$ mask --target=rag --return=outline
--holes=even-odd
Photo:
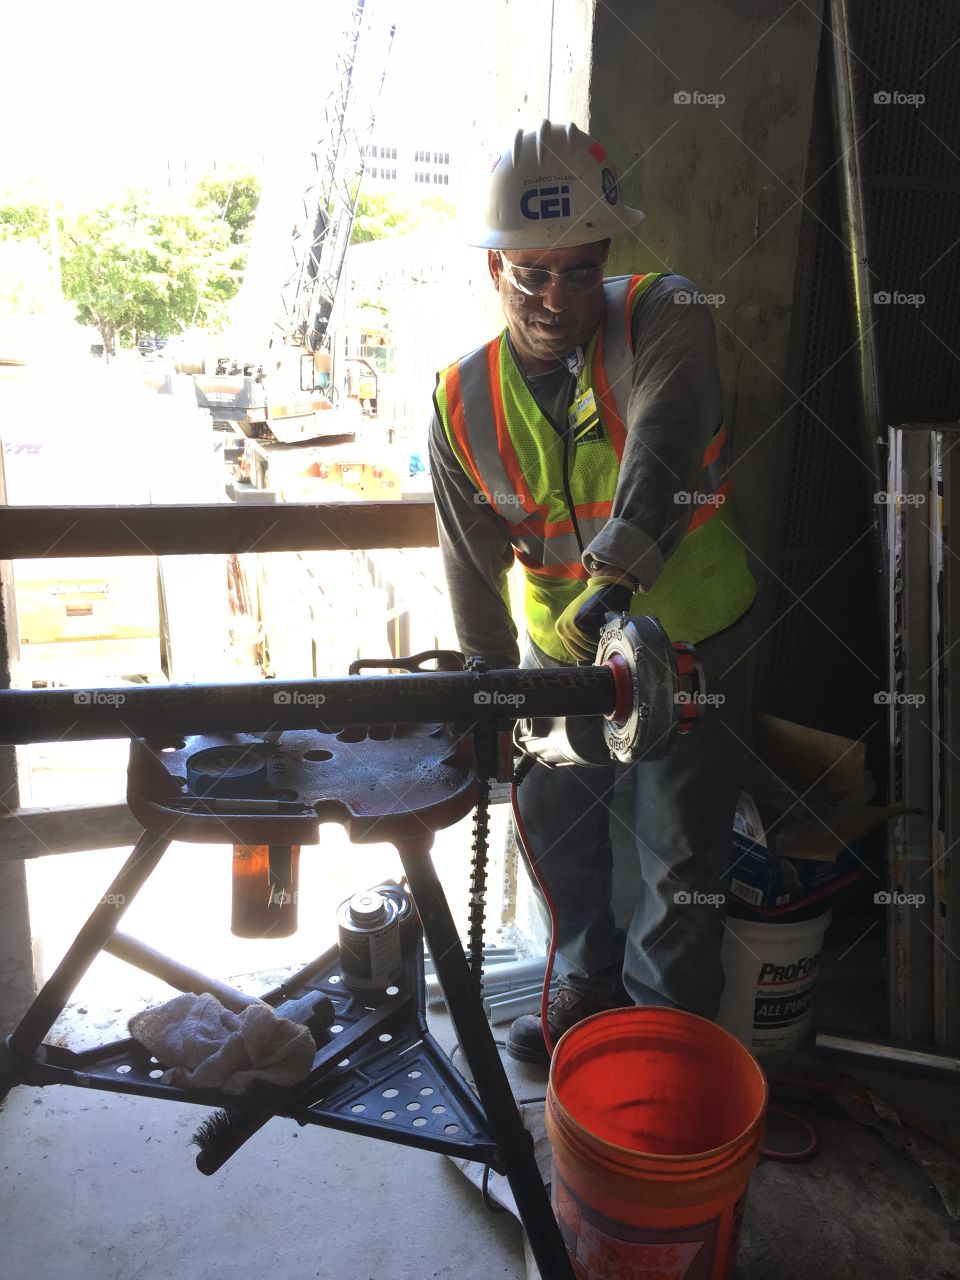
[[[230,1012],[213,995],[184,993],[159,1006],[134,1015],[128,1022],[130,1034],[165,1067],[161,1082],[187,1088],[219,1088],[230,1094],[241,1094],[254,1080],[279,1085],[293,1085],[304,1079],[311,1071],[316,1049],[313,1033],[298,1020],[311,1017],[316,996],[281,1005],[284,1017],[265,1003],[253,1003],[238,1013]]]

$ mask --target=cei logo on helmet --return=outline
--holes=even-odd
[[[525,191],[520,201],[520,210],[523,216],[530,220],[565,217],[570,217],[569,185],[564,184],[559,186],[535,186]],[[539,200],[539,210],[533,206]]]

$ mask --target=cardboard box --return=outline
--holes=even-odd
[[[850,849],[841,849],[835,861],[781,857],[769,851],[755,802],[748,792],[742,792],[735,815],[730,896],[761,914],[774,914],[797,910],[859,879],[863,874],[863,867]]]
[[[857,880],[866,868],[853,847],[861,837],[904,810],[868,804],[876,788],[866,766],[865,744],[761,714],[754,721],[744,768],[744,788],[734,821],[731,897],[764,914],[796,910]]]

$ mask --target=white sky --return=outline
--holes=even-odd
[[[94,4],[50,0],[45,4],[9,6],[4,16],[4,71],[0,81],[0,186],[18,186],[30,179],[68,201],[81,200],[163,173],[168,159],[233,160],[296,153],[319,135],[332,47],[342,28],[347,0],[324,0],[312,7],[277,2],[189,0],[99,0]],[[396,138],[415,135],[427,142],[455,136],[467,109],[448,35],[452,27],[462,49],[465,25],[478,20],[478,8],[467,0],[394,0],[397,29],[379,116]]]

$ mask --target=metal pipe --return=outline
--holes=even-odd
[[[514,987],[542,980],[545,970],[545,956],[520,959],[509,958],[491,963],[491,958],[484,954],[483,981],[484,992],[494,991],[499,987]],[[438,980],[432,973],[428,978],[428,990],[438,985]]]
[[[842,178],[842,199],[849,268],[849,279],[858,350],[861,411],[861,452],[871,471],[872,492],[867,511],[872,526],[875,580],[880,618],[886,615],[886,541],[882,505],[873,501],[872,494],[886,487],[886,462],[882,449],[888,435],[875,326],[872,277],[862,165],[861,130],[855,90],[854,57],[848,0],[832,0],[833,30],[830,42],[830,82],[835,142],[839,157],[837,162]]]
[[[535,988],[523,993],[517,993],[508,998],[497,998],[484,1004],[490,1022],[495,1024],[513,1020],[525,1014],[539,1014],[541,1007],[542,989]],[[557,987],[551,987],[551,996],[556,993]]]
[[[158,833],[145,831],[54,971],[7,1042],[13,1055],[26,1060],[32,1059],[41,1042],[50,1030],[89,967],[115,931],[118,922],[156,867],[171,841]]]
[[[949,1078],[954,1083],[960,1083],[960,1057],[937,1053],[892,1043],[880,1042],[858,1037],[852,1034],[821,1030],[816,1033],[815,1048],[827,1054],[855,1060],[866,1066],[891,1069],[907,1070]]]
[[[24,743],[142,736],[152,737],[307,728],[334,730],[374,724],[421,724],[436,720],[450,723],[509,724],[522,717],[605,715],[615,710],[615,690],[612,672],[604,666],[569,669],[427,672],[381,677],[365,676],[292,682],[268,681],[222,685],[129,686],[106,688],[0,691],[0,743]]]
[[[210,977],[158,951],[130,935],[117,932],[105,943],[103,950],[143,971],[161,979],[176,990],[197,994],[211,994],[228,1010],[239,1013],[248,1006],[262,1004],[261,999],[246,994],[218,979]]]

